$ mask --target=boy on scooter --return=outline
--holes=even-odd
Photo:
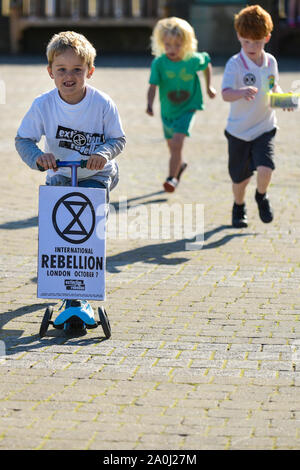
[[[79,186],[92,187],[105,187],[108,191],[114,188],[118,181],[118,167],[114,158],[123,150],[125,143],[125,136],[116,106],[108,95],[87,84],[87,80],[91,78],[95,70],[94,63],[96,52],[91,43],[81,34],[71,31],[67,31],[54,35],[47,46],[48,70],[49,76],[54,80],[55,88],[37,97],[22,121],[16,136],[16,148],[23,161],[32,169],[44,168],[47,172],[46,184],[53,185],[70,185],[70,170],[66,168],[56,168],[56,159],[65,160],[75,160],[88,159],[86,169],[81,167],[78,171]],[[46,140],[45,151],[41,150],[37,144],[44,134]]]

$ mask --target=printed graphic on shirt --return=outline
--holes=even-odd
[[[186,68],[182,68],[184,69],[181,69],[180,74],[179,73],[180,78],[184,81],[191,81],[193,79],[193,75],[187,72]]]
[[[193,80],[193,76],[194,77],[191,73],[188,73],[186,68],[185,67],[181,69],[180,70],[177,75],[174,71],[170,70],[168,70],[165,72],[168,79],[174,79],[178,76],[181,80],[186,81],[184,82]]]
[[[243,79],[243,83],[248,86],[251,86],[255,84],[256,80],[256,78],[254,74],[252,73],[246,73],[248,74],[244,75]]]
[[[167,96],[168,96],[169,100],[176,104],[178,104],[188,100],[190,96],[190,94],[188,91],[184,90],[173,90],[175,91],[170,91]]]
[[[165,73],[166,73],[167,78],[172,79],[176,78],[176,73],[172,71],[167,70]]]
[[[56,136],[57,139],[59,139],[59,147],[66,148],[78,152],[82,155],[91,155],[99,145],[105,143],[104,135],[97,133],[90,133],[60,126],[58,126]]]
[[[275,76],[273,75],[269,75],[268,77],[269,85],[269,89],[272,89],[274,87],[275,83]]]

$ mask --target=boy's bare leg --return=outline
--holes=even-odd
[[[178,174],[182,164],[182,151],[184,140],[186,136],[185,134],[181,133],[175,133],[172,138],[167,140],[168,145],[170,152],[169,171],[169,175],[170,177],[174,177],[176,178]]]
[[[257,169],[257,191],[261,194],[265,194],[270,183],[272,175],[272,169],[268,167],[262,166],[258,166]]]
[[[251,178],[249,178],[239,183],[232,183],[232,187],[234,198],[235,203],[239,205],[241,205],[244,203],[245,195],[246,188]]]

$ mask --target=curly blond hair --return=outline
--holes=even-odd
[[[59,55],[64,52],[69,48],[72,48],[75,52],[84,62],[90,70],[94,65],[94,61],[96,56],[96,51],[92,44],[81,34],[77,33],[73,31],[64,31],[54,35],[48,43],[46,53],[49,65],[50,67],[55,56]]]
[[[183,54],[183,58],[188,58],[193,52],[197,51],[198,41],[197,41],[193,27],[186,21],[180,18],[174,17],[170,17],[159,20],[155,26],[151,38],[151,42],[152,54],[155,56],[159,56],[165,53],[164,44],[164,38],[169,35],[174,37],[178,37],[182,40]]]
[[[245,8],[240,11],[234,18],[234,26],[236,31],[240,37],[255,40],[259,40],[265,38],[270,34],[273,29],[273,24],[271,16],[268,12],[258,5],[253,5]]]

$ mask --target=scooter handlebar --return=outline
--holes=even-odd
[[[73,167],[73,166],[82,168],[86,168],[87,162],[87,160],[73,161],[61,161],[58,159],[57,158],[56,163],[57,167]],[[37,163],[37,166],[40,172],[48,171],[47,170]]]

